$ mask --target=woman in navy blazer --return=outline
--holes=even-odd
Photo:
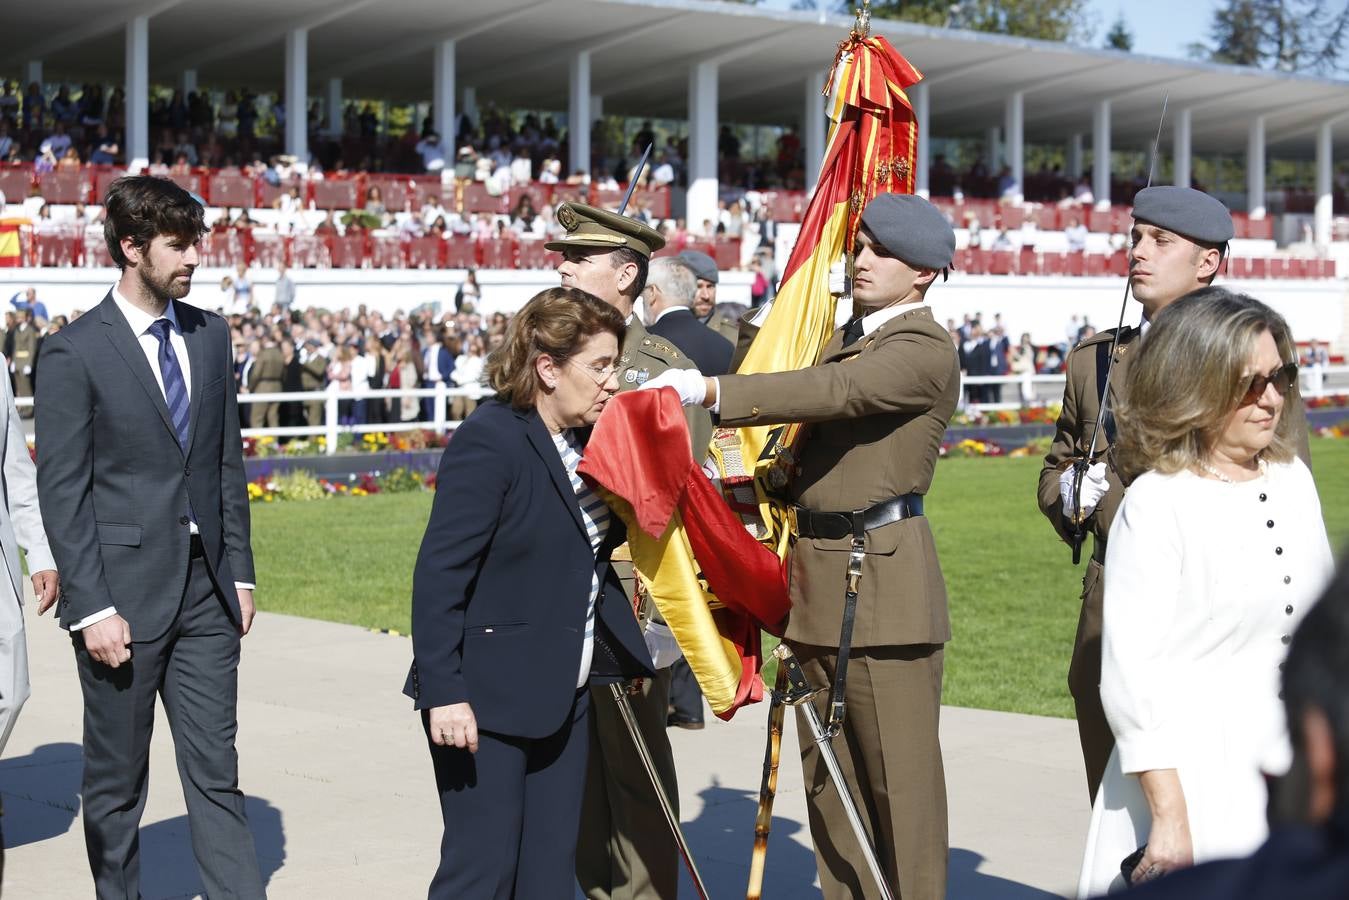
[[[458,428],[439,465],[436,497],[414,572],[412,616],[414,661],[404,689],[422,712],[445,823],[440,864],[428,892],[431,898],[568,898],[574,895],[574,860],[588,745],[588,685],[655,674],[631,606],[609,562],[611,550],[625,539],[623,525],[574,473],[589,430],[619,386],[614,370],[625,325],[613,308],[579,289],[555,288],[539,293],[515,316],[504,343],[488,362],[487,376],[498,397],[484,403]]]

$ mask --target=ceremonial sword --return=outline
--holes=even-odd
[[[1117,326],[1112,337],[1106,375],[1100,394],[1097,416],[1087,454],[1073,462],[1074,473],[1071,493],[1073,510],[1069,531],[1072,549],[1072,561],[1075,566],[1080,563],[1082,547],[1087,531],[1081,504],[1082,481],[1096,454],[1098,438],[1105,426],[1108,408],[1110,386],[1116,359],[1116,353],[1124,326],[1124,319],[1131,294],[1132,274],[1127,278]],[[1169,93],[1164,96],[1157,132],[1151,153],[1147,183],[1145,189],[1152,184],[1169,97]]]

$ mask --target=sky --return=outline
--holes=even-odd
[[[1213,10],[1220,0],[1127,0],[1088,0],[1091,13],[1096,21],[1096,32],[1092,45],[1103,46],[1105,33],[1121,12],[1134,35],[1134,51],[1142,54],[1165,57],[1186,58],[1186,47],[1193,42],[1207,40]],[[791,0],[764,0],[764,5],[784,9],[792,7]]]

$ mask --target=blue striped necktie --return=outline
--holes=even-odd
[[[158,360],[162,378],[166,401],[180,445],[185,452],[187,448],[190,413],[188,393],[182,370],[169,338],[172,326],[168,319],[160,318],[152,323],[148,330],[159,340]]]

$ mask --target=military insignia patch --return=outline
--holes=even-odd
[[[576,214],[569,204],[564,204],[556,210],[556,218],[559,224],[569,232],[574,231],[578,225],[578,218]]]
[[[648,369],[642,369],[636,373],[636,382],[639,386],[649,379],[650,375]]]
[[[637,383],[638,374],[636,370],[630,369],[624,373],[624,381],[630,384]]]

